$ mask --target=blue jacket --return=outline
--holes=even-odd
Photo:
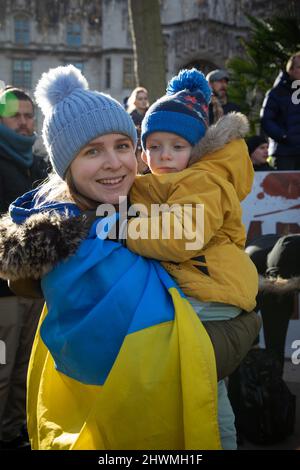
[[[300,105],[292,102],[292,95],[297,90],[291,86],[293,82],[287,72],[281,72],[275,81],[273,87],[266,95],[261,111],[261,124],[264,131],[271,139],[269,150],[271,156],[300,156]]]

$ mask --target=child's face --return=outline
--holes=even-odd
[[[266,163],[266,161],[268,157],[268,143],[264,143],[260,145],[253,151],[250,157],[253,163],[259,165]]]
[[[91,199],[100,203],[119,204],[119,196],[127,196],[136,176],[137,168],[137,164],[133,144],[131,140],[126,136],[119,134],[108,134],[96,138],[84,147],[78,154],[71,164],[71,172],[76,189],[83,195]]]
[[[146,143],[146,152],[142,154],[142,158],[149,167],[152,173],[157,174],[161,174],[180,171],[187,168],[191,153],[192,147],[190,143],[183,138],[175,134],[167,132],[154,132],[148,137]]]

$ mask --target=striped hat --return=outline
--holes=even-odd
[[[143,148],[145,151],[147,137],[154,132],[168,132],[173,133],[182,137],[194,146],[205,134],[208,124],[208,106],[211,96],[211,90],[205,77],[201,72],[195,69],[180,71],[178,75],[172,78],[167,88],[167,94],[155,102],[148,110],[142,122],[141,138]]]

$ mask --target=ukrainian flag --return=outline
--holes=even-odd
[[[118,243],[98,238],[95,223],[88,236],[74,256],[59,264],[42,279],[42,286],[47,303],[42,315],[33,347],[28,376],[28,429],[33,449],[151,450],[160,449],[221,449],[217,418],[217,381],[214,354],[208,335],[192,308],[172,279],[158,262],[145,259],[131,252]]]

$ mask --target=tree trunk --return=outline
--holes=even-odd
[[[163,37],[161,27],[159,0],[128,0],[128,6],[130,25],[134,51],[134,62],[136,82],[137,86],[144,86],[148,91],[150,104],[154,101],[165,94],[166,82],[165,57],[164,52]]]

